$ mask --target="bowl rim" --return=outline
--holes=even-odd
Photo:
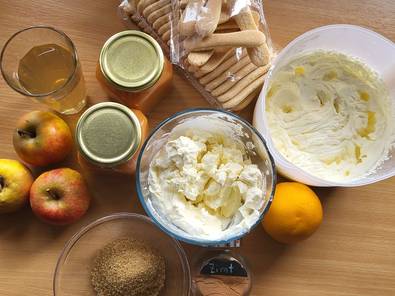
[[[231,242],[238,240],[253,230],[261,221],[269,209],[273,200],[275,192],[277,180],[277,175],[274,158],[273,158],[264,138],[259,131],[246,120],[235,114],[225,110],[210,108],[190,108],[176,113],[159,123],[152,131],[147,138],[142,147],[139,154],[136,167],[136,176],[135,180],[136,184],[136,190],[141,204],[148,215],[159,228],[166,233],[176,239],[192,245],[203,246],[212,246],[225,245]],[[248,229],[244,232],[236,236],[227,239],[219,240],[213,240],[191,239],[181,236],[168,229],[158,221],[148,208],[144,199],[144,196],[142,192],[140,178],[140,170],[142,157],[149,141],[165,124],[183,115],[190,113],[196,113],[198,112],[210,112],[214,113],[216,112],[224,114],[242,122],[260,139],[266,151],[272,172],[272,183],[271,181],[272,190],[266,205],[256,222]]]
[[[139,219],[144,221],[156,227],[158,225],[152,221],[149,217],[137,213],[123,212],[119,212],[99,218],[83,227],[69,239],[63,248],[57,261],[53,277],[52,286],[54,296],[57,296],[56,285],[59,280],[59,274],[65,259],[78,241],[82,237],[88,232],[95,227],[105,223],[105,222],[122,219]],[[184,274],[187,280],[187,294],[185,295],[189,296],[191,292],[192,282],[191,274],[190,269],[190,265],[186,254],[183,248],[179,242],[171,236],[169,236],[165,233],[173,242],[179,256]]]
[[[395,175],[395,171],[384,174],[381,176],[374,179],[370,178],[366,180],[364,176],[347,182],[332,181],[321,178],[311,174],[302,168],[295,165],[286,159],[275,147],[266,122],[265,109],[266,94],[274,72],[277,68],[277,64],[282,60],[289,50],[302,40],[310,36],[323,31],[345,29],[362,32],[375,38],[395,48],[395,43],[384,36],[370,29],[361,26],[349,24],[332,24],[314,28],[299,35],[289,42],[278,54],[274,59],[265,79],[265,82],[259,95],[254,114],[254,127],[256,120],[256,109],[261,108],[263,119],[263,127],[266,131],[265,135],[269,144],[268,148],[273,157],[276,158],[276,163],[279,169],[284,171],[284,175],[288,176],[286,172],[289,169],[294,170],[296,174],[309,179],[309,182],[299,179],[298,181],[314,186],[323,187],[354,187],[366,185],[382,181]],[[278,161],[283,164],[278,165]]]

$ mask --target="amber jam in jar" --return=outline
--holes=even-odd
[[[78,157],[80,165],[86,169],[133,174],[135,170],[138,153],[148,133],[148,121],[144,114],[138,110],[134,110],[120,104],[112,102],[102,102],[91,107],[82,114],[77,124],[76,133],[76,141],[79,151]]]
[[[131,30],[116,33],[107,40],[102,49],[96,71],[97,78],[110,98],[123,104],[131,108],[140,110],[145,114],[149,112],[160,100],[165,98],[166,94],[170,87],[172,82],[173,71],[171,63],[166,59],[160,46],[156,40],[147,34],[139,31]]]

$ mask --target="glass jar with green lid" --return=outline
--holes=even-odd
[[[113,99],[132,108],[140,110],[144,113],[148,112],[162,99],[164,99],[171,85],[173,72],[171,63],[165,58],[161,48],[157,41],[146,33],[134,30],[129,30],[115,34],[107,40],[102,48],[100,55],[96,73],[97,78],[108,95]]]
[[[79,119],[76,130],[76,141],[79,151],[78,157],[80,163],[84,168],[93,169],[99,168],[104,170],[130,174],[134,173],[138,153],[148,133],[148,120],[140,110],[134,110],[120,104],[112,102],[104,102],[95,105],[86,110]]]

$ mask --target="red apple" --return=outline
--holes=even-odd
[[[24,115],[19,120],[13,135],[13,142],[15,150],[21,159],[27,163],[37,166],[44,166],[61,161],[69,154],[72,148],[72,136],[69,128],[65,121],[51,112],[39,111],[34,111]]]
[[[43,173],[35,180],[30,190],[30,202],[33,212],[44,221],[51,224],[62,225],[73,223],[82,217],[86,212],[89,206],[91,198],[84,180],[81,174],[74,170],[67,168],[60,168]]]

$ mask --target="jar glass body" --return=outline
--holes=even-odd
[[[165,58],[164,61],[164,67],[160,78],[151,86],[145,89],[137,91],[118,87],[107,80],[103,74],[99,63],[97,64],[96,73],[97,78],[107,95],[113,100],[129,107],[130,108],[140,110],[146,114],[148,113],[158,104],[161,99],[165,98],[172,84],[173,70],[171,63]]]
[[[136,167],[137,159],[141,148],[144,142],[148,135],[149,130],[148,119],[140,110],[132,109],[132,112],[135,114],[139,121],[141,130],[141,140],[138,148],[130,159],[122,163],[111,167],[107,166],[101,166],[100,164],[94,163],[85,158],[82,153],[78,152],[78,161],[81,167],[86,170],[93,172],[104,173],[113,173],[130,174],[134,174]]]

